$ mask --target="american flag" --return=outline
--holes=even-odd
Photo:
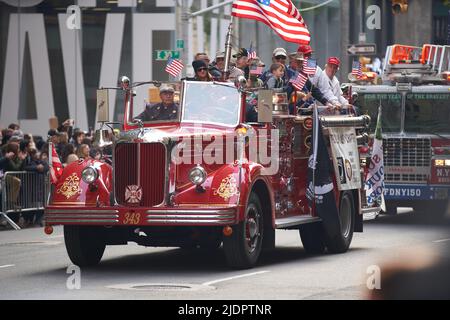
[[[305,59],[303,63],[303,72],[308,75],[315,75],[316,72],[317,62],[315,59]]]
[[[257,57],[256,51],[251,48],[249,49],[248,50],[248,59],[256,59]]]
[[[56,184],[63,171],[63,167],[60,160],[53,143],[49,142],[49,149],[52,151],[48,152],[51,154],[49,162],[50,172],[50,176],[51,182],[52,184]]]
[[[356,76],[359,80],[362,76],[362,74],[361,63],[359,61],[354,61],[352,65],[352,75]]]
[[[249,72],[250,74],[261,75],[263,72],[263,67],[255,66],[251,66],[250,68],[250,72]]]
[[[292,42],[300,44],[310,44],[310,34],[304,21],[299,11],[293,4],[291,0],[236,0],[232,6],[232,15],[237,17],[251,19],[263,22],[270,27],[283,39],[288,42]]]
[[[308,79],[308,78],[304,73],[300,72],[299,73],[297,77],[290,80],[289,82],[291,82],[293,87],[297,90],[300,91],[302,90],[306,83]]]
[[[168,62],[166,66],[165,71],[167,72],[174,77],[176,77],[180,74],[184,67],[183,63],[179,60],[177,59],[169,58]]]

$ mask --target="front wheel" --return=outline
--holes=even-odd
[[[252,192],[249,198],[245,213],[244,221],[233,227],[233,233],[229,236],[223,238],[223,247],[228,265],[232,267],[241,269],[253,267],[257,260],[261,252],[262,247],[263,233],[264,228],[262,207],[258,196]]]
[[[348,191],[344,191],[341,196],[339,207],[340,233],[332,237],[327,237],[327,247],[329,252],[334,253],[342,253],[347,251],[351,243],[353,235],[355,220],[355,209],[352,192]]]
[[[64,226],[64,236],[66,249],[70,259],[74,264],[80,267],[96,266],[100,261],[103,255],[106,245],[101,239],[101,231],[98,227],[84,226]]]

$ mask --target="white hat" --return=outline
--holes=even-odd
[[[174,88],[171,86],[167,84],[162,84],[160,88],[159,87],[159,92],[161,93],[166,92],[170,92],[174,93]]]
[[[287,53],[285,49],[283,48],[275,48],[273,52],[273,56],[275,57],[276,56],[282,55],[287,57]]]

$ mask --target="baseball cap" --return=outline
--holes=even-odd
[[[299,52],[293,52],[289,54],[289,58],[297,60],[305,60],[303,53]]]
[[[331,64],[335,65],[339,67],[340,65],[340,60],[336,57],[329,57],[329,60],[328,58],[327,64]]]
[[[160,88],[159,89],[160,93],[166,92],[170,92],[174,93],[174,88],[171,86],[167,84],[162,84]]]
[[[297,50],[299,52],[303,53],[304,55],[311,54],[313,51],[311,47],[312,46],[306,45],[300,45]]]
[[[273,52],[273,55],[274,57],[282,55],[286,57],[287,57],[287,53],[285,49],[283,48],[275,48]]]
[[[225,52],[221,51],[217,51],[216,55],[216,59],[219,58],[225,58]]]
[[[240,48],[238,52],[234,55],[232,56],[235,58],[239,58],[244,56],[246,57],[248,56],[248,52],[247,49],[243,48]]]

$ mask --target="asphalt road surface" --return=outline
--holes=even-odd
[[[373,277],[378,267],[381,274],[387,265],[411,263],[418,265],[425,265],[450,254],[450,225],[449,221],[437,223],[424,214],[417,214],[402,208],[398,216],[380,216],[376,221],[365,222],[365,233],[355,233],[350,251],[344,254],[332,255],[308,256],[304,251],[297,230],[277,231],[276,249],[265,253],[256,267],[249,270],[230,270],[226,265],[222,250],[206,254],[200,251],[187,251],[176,248],[146,248],[135,245],[107,247],[100,265],[93,269],[82,269],[80,277],[76,278],[66,253],[61,227],[57,227],[51,236],[44,235],[42,228],[33,228],[17,231],[0,229],[0,299],[216,299],[365,299],[369,297],[368,283],[374,285]]]

